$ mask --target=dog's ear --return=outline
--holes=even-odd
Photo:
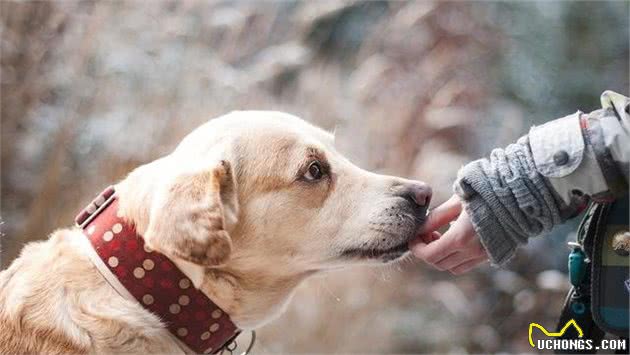
[[[236,184],[230,163],[222,159],[209,168],[198,171],[183,173],[168,179],[158,187],[151,205],[149,222],[144,238],[148,247],[170,256],[205,266],[217,266],[225,263],[230,257],[232,243],[228,231],[237,223],[238,209]]]

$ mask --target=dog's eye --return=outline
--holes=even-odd
[[[324,174],[321,163],[317,161],[313,161],[309,166],[306,173],[304,174],[304,178],[308,181],[313,181],[320,180],[323,176]]]

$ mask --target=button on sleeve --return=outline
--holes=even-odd
[[[534,162],[539,173],[544,176],[550,178],[558,178],[567,176],[577,169],[581,162],[585,147],[584,139],[582,135],[579,118],[580,112],[552,121],[540,126],[533,127],[530,131],[529,135],[530,145]]]

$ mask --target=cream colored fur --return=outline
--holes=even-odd
[[[229,314],[236,325],[243,329],[257,328],[280,315],[297,285],[311,274],[352,264],[381,264],[385,260],[343,253],[350,249],[384,250],[406,243],[413,235],[419,222],[404,206],[405,200],[392,194],[408,180],[371,173],[356,167],[334,149],[332,135],[293,116],[276,112],[247,111],[232,113],[210,121],[189,134],[172,154],[136,169],[116,186],[124,219],[134,224],[149,246],[172,258],[200,289]],[[159,319],[134,302],[119,296],[98,272],[87,257],[81,231],[73,228],[55,231],[48,240],[27,245],[11,266],[0,274],[0,353],[172,353],[181,351],[165,332]],[[310,182],[304,177],[314,159],[330,167],[330,173],[321,180]]]

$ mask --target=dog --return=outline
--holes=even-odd
[[[401,259],[408,251],[408,244],[424,221],[432,191],[425,183],[372,173],[356,166],[335,150],[333,135],[292,115],[267,111],[236,111],[207,122],[185,137],[171,154],[137,168],[115,186],[118,216],[134,229],[149,251],[155,251],[172,261],[200,292],[224,312],[239,330],[257,329],[280,315],[297,286],[308,277],[325,271],[358,264],[382,265]],[[14,262],[0,274],[0,353],[183,353],[181,344],[172,337],[160,316],[144,308],[140,300],[122,297],[93,262],[94,249],[81,228],[55,230],[46,241],[28,243]]]

